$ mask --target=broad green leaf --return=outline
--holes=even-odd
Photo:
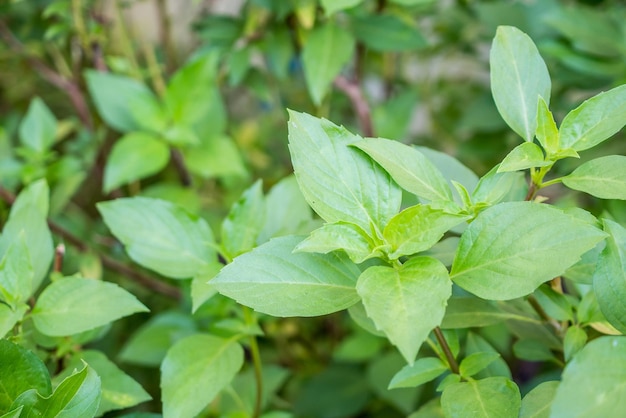
[[[401,19],[400,17],[390,14],[368,14],[363,17],[356,18],[353,22],[353,30],[357,39],[362,42],[365,46],[375,51],[385,52],[390,51],[410,51],[420,49],[427,45],[426,40],[415,25],[411,19]]]
[[[455,383],[446,387],[441,398],[441,402],[446,418],[517,418],[521,405],[521,398],[519,389],[515,383],[505,377],[491,377],[481,380]]]
[[[360,152],[347,146],[354,143],[362,143],[361,138],[348,132],[345,128],[337,126],[324,119],[319,119],[306,114],[290,111],[289,132],[289,146],[295,173],[302,192],[309,205],[328,223],[341,221],[356,224],[366,231],[370,231],[372,227],[382,230],[391,217],[398,212],[401,201],[401,191],[385,171]]]
[[[18,235],[16,240],[11,244],[0,261],[0,299],[9,305],[13,310],[24,302],[26,302],[33,292],[33,272],[30,255],[23,232]]]
[[[502,117],[509,126],[527,142],[532,142],[537,128],[537,108],[538,98],[541,97],[549,104],[551,85],[550,77],[546,65],[530,37],[515,27],[507,26],[499,26],[493,41],[490,57],[491,90],[497,107]]]
[[[0,303],[0,338],[4,338],[13,328],[19,321],[21,321],[25,314],[29,309],[28,305],[24,304],[16,307],[16,309],[13,309],[6,304]]]
[[[101,388],[100,378],[92,368],[85,364],[81,370],[68,377],[61,382],[50,397],[43,396],[32,389],[21,394],[13,403],[13,407],[24,405],[22,417],[29,418],[33,417],[51,418],[66,417],[70,418],[79,417],[95,417],[100,402]]]
[[[418,351],[432,329],[441,324],[446,304],[451,294],[451,285],[446,267],[437,260],[429,257],[413,257],[398,269],[382,266],[370,267],[360,275],[357,285],[357,291],[362,300],[368,315],[374,322],[379,330],[382,330],[392,343],[396,345],[408,363],[412,364]]]
[[[52,393],[52,389],[49,372],[44,363],[32,352],[24,348],[5,339],[0,339],[0,411],[9,411],[14,400],[21,394],[30,389],[34,389],[43,396],[48,396]]]
[[[105,167],[103,187],[105,194],[120,186],[149,176],[155,174],[164,168],[169,160],[170,153],[167,145],[159,138],[151,134],[143,132],[132,132],[125,135],[115,143],[107,161]]]
[[[459,366],[459,374],[465,378],[473,376],[483,370],[500,357],[500,353],[488,352],[478,352],[476,353],[472,353],[462,360]]]
[[[392,259],[396,259],[402,256],[414,254],[429,249],[439,241],[447,231],[470,217],[450,214],[438,209],[434,209],[427,205],[423,205],[419,204],[408,208],[399,213],[390,220],[383,232],[383,236],[387,243],[391,245],[389,257]]]
[[[201,138],[201,143],[197,146],[184,147],[183,152],[183,156],[188,167],[191,172],[205,178],[211,178],[215,177],[226,178],[232,177],[239,178],[246,178],[247,172],[241,154],[233,140],[225,136],[206,136]]]
[[[351,144],[362,150],[385,169],[402,188],[420,197],[433,201],[442,200],[452,201],[452,194],[447,182],[441,173],[421,152],[414,148],[397,141],[379,138],[368,138]]]
[[[469,192],[473,192],[479,181],[479,177],[470,169],[454,157],[446,153],[422,146],[412,146],[416,149],[438,170],[450,185],[452,180],[463,185]]]
[[[41,99],[37,97],[31,101],[28,111],[24,118],[19,125],[19,131],[20,143],[39,154],[44,154],[53,144],[55,139],[57,126],[57,120],[49,109]]]
[[[343,222],[337,222],[330,224],[326,224],[312,232],[307,238],[297,245],[294,251],[299,252],[314,252],[326,254],[336,250],[343,250],[353,262],[359,264],[369,258],[374,257],[378,254],[374,250],[372,241],[368,234],[357,225]]]
[[[519,339],[513,346],[513,352],[517,358],[529,361],[549,361],[555,359],[554,355],[546,345],[541,341],[533,339]]]
[[[163,402],[163,418],[195,417],[225,386],[229,384],[241,367],[244,359],[242,347],[238,344],[234,338],[224,339],[205,334],[197,334],[185,338],[177,342],[168,352],[161,366],[161,386]]]
[[[564,339],[564,358],[566,362],[569,362],[573,357],[578,352],[583,348],[586,343],[588,338],[586,333],[581,327],[577,326],[570,326],[567,330]]]
[[[307,87],[313,103],[317,106],[321,105],[322,101],[328,92],[333,80],[338,76],[342,69],[351,59],[354,52],[355,42],[351,34],[332,22],[329,22],[312,30],[302,50],[302,63]]]
[[[294,236],[287,236],[273,239],[249,252],[238,257],[221,271],[211,282],[218,291],[244,305],[249,306],[260,312],[275,316],[318,316],[346,309],[359,300],[355,287],[360,271],[347,257],[339,253],[325,254],[293,252],[294,248],[302,241],[302,237]]]
[[[626,84],[599,94],[585,101],[575,109],[569,112],[563,120],[560,129],[561,148],[572,148],[576,151],[586,150],[599,144],[618,132],[626,123]]]
[[[40,295],[32,312],[32,317],[36,328],[45,335],[54,336],[68,336],[98,327],[137,312],[148,312],[147,308],[142,304],[130,293],[113,283],[96,280],[73,277],[68,277],[57,280],[45,288]]]
[[[204,219],[189,213],[172,203],[160,200],[141,197],[133,197],[98,203],[97,207],[110,230],[125,246],[128,254],[134,261],[165,276],[179,279],[190,278],[202,271],[207,264],[215,260],[216,254],[212,246],[214,241],[212,231]]]
[[[596,339],[587,344],[567,365],[562,375],[562,381],[558,388],[552,405],[550,418],[615,417],[621,416],[626,408],[626,336],[612,337],[604,336]]]
[[[523,172],[500,172],[498,164],[480,179],[473,192],[471,200],[476,203],[485,203],[489,205],[493,205],[502,201],[515,200],[523,200],[527,192],[527,187]]]
[[[626,200],[626,156],[618,155],[612,155],[598,158],[585,162],[571,173],[563,178],[563,184],[572,189],[581,191],[603,199],[617,199]]]
[[[540,286],[533,294],[533,295],[539,304],[547,314],[550,317],[560,321],[574,321],[573,304],[565,295],[554,290],[546,284]]]
[[[612,325],[623,333],[626,333],[626,229],[618,223],[608,220],[604,220],[604,229],[610,234],[606,241],[606,246],[599,257],[596,270],[593,276],[593,286],[600,309],[606,318]]]
[[[505,300],[521,297],[533,292],[540,284],[562,274],[566,269],[578,261],[583,254],[607,236],[603,232],[587,223],[551,206],[532,202],[505,202],[482,211],[463,233],[452,268],[451,277],[454,282],[465,289],[484,299]]]
[[[196,327],[192,318],[188,315],[176,312],[165,312],[155,316],[141,326],[126,342],[119,354],[119,358],[121,361],[139,365],[156,367],[160,365],[170,347],[177,341],[192,334],[196,333]]]
[[[337,12],[342,10],[351,8],[356,6],[363,2],[363,0],[321,0],[322,7],[324,8],[325,13],[329,16]]]
[[[214,277],[215,277],[224,266],[221,262],[217,261],[207,264],[207,267],[200,273],[193,278],[191,285],[192,313],[196,312],[198,308],[212,297],[217,294],[217,290],[208,282]]]
[[[550,410],[559,382],[555,381],[547,381],[538,385],[525,396],[522,400],[519,418],[550,418]]]
[[[389,389],[392,389],[406,387],[417,387],[438,377],[448,370],[447,365],[442,362],[439,358],[433,357],[418,358],[413,364],[404,366],[393,378],[389,384]]]
[[[54,379],[62,378],[71,375],[71,371],[80,369],[83,363],[87,363],[97,374],[101,380],[101,400],[96,415],[99,416],[106,412],[131,407],[138,404],[153,399],[135,380],[118,368],[116,364],[109,360],[102,352],[94,350],[86,350],[76,354],[63,373]]]
[[[513,149],[504,159],[498,168],[498,173],[529,169],[533,167],[542,167],[552,165],[552,162],[544,160],[543,152],[539,146],[532,142],[524,142]]]
[[[539,97],[537,113],[537,127],[535,135],[541,145],[546,151],[547,155],[552,155],[558,151],[560,145],[559,132],[552,114],[549,109],[548,105],[543,97]]]
[[[451,329],[489,326],[501,322],[506,319],[510,319],[511,315],[500,310],[495,303],[483,299],[472,297],[451,297],[448,301],[446,312],[441,325],[442,328]]]
[[[105,122],[117,131],[124,132],[128,132],[141,129],[142,124],[133,113],[133,108],[138,108],[157,101],[153,93],[144,84],[128,77],[88,69],[85,73],[85,77],[90,95],[100,115]]]
[[[231,259],[252,249],[255,245],[259,234],[265,223],[265,204],[262,186],[262,181],[258,180],[248,189],[244,192],[238,201],[233,204],[228,215],[223,221],[221,227],[221,235],[222,245],[226,253]]]

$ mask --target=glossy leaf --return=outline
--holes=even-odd
[[[243,348],[233,339],[224,339],[205,334],[197,334],[185,338],[177,342],[168,352],[161,366],[161,386],[163,401],[163,417],[167,418],[196,416],[234,377],[243,364]]]
[[[559,382],[555,381],[548,381],[538,385],[525,396],[522,400],[521,408],[519,418],[550,418],[550,410]]]
[[[385,169],[402,188],[418,196],[432,201],[443,200],[452,200],[451,190],[442,174],[421,152],[414,148],[397,141],[379,138],[369,138],[351,144],[362,150]]]
[[[604,417],[619,417],[626,408],[626,338],[620,337],[600,337],[587,344],[566,366],[562,376],[562,381],[557,389],[551,411],[550,418],[573,418],[593,416]]]
[[[532,142],[524,142],[513,149],[504,159],[498,168],[498,172],[505,172],[523,170],[534,167],[540,167],[552,165],[552,162],[544,160],[543,152],[539,146]]]
[[[109,323],[125,316],[138,312],[145,312],[149,310],[131,294],[114,283],[74,277],[67,277],[58,280],[46,287],[39,297],[31,314],[36,328],[45,335],[54,336],[68,336],[92,329]]]
[[[617,199],[626,200],[626,156],[618,155],[611,155],[598,158],[585,162],[571,173],[563,178],[563,184],[572,189],[582,191],[599,198],[608,199]]]
[[[408,363],[412,364],[418,351],[432,329],[440,324],[445,312],[445,306],[451,294],[451,285],[446,267],[437,260],[429,257],[413,257],[398,269],[384,266],[370,267],[360,275],[357,285],[357,291],[362,300],[368,315],[376,325],[377,329],[382,330],[392,343],[396,345]]]
[[[578,107],[567,114],[560,127],[560,139],[562,148],[571,148],[578,152],[595,146],[609,138],[620,130],[626,123],[626,84],[605,92],[601,93],[585,101]]]
[[[164,168],[169,160],[170,153],[167,145],[159,138],[151,134],[142,132],[131,132],[118,140],[113,147],[108,159],[105,167],[103,188],[105,193],[109,192],[120,186],[149,176],[157,173]]]
[[[36,96],[31,102],[24,118],[19,125],[19,135],[21,144],[40,154],[45,153],[53,144],[56,136],[57,120],[49,109],[41,99]]]
[[[606,318],[612,325],[623,333],[626,333],[626,306],[624,302],[626,299],[626,228],[615,222],[608,220],[604,220],[604,229],[610,234],[606,241],[606,246],[599,257],[596,269],[593,275],[593,285],[599,306],[602,312]]]
[[[302,241],[302,237],[288,236],[274,239],[237,258],[223,269],[210,283],[221,293],[260,312],[275,316],[318,316],[338,311],[349,307],[359,300],[355,287],[360,271],[346,256],[336,253],[326,255],[314,253],[293,252],[294,248]]]
[[[207,223],[201,218],[191,214],[170,202],[142,197],[133,197],[98,203],[97,206],[105,222],[114,235],[125,245],[128,255],[136,262],[165,276],[180,279],[192,277],[202,271],[216,256],[213,246],[213,234]]]
[[[221,232],[222,245],[228,256],[233,258],[252,249],[256,244],[258,236],[265,223],[265,204],[261,181],[259,180],[243,193],[239,200],[233,204],[227,217],[222,221]]]
[[[326,254],[336,250],[341,250],[345,252],[354,263],[361,263],[367,259],[378,254],[374,252],[372,241],[368,234],[357,225],[343,222],[336,222],[338,223],[326,224],[312,232],[309,236],[296,246],[294,251],[305,252],[314,252]]]
[[[302,51],[302,60],[305,78],[309,93],[314,104],[319,106],[328,92],[333,81],[341,71],[344,66],[350,61],[354,51],[355,43],[350,33],[331,22],[329,22],[314,29],[309,36]]]
[[[537,108],[538,98],[541,97],[549,104],[551,85],[550,77],[547,68],[536,47],[530,37],[516,28],[509,26],[499,26],[493,41],[490,57],[491,79],[491,90],[498,110],[507,124],[527,142],[532,142],[537,128]]]
[[[393,51],[407,51],[416,50],[424,47],[428,44],[418,29],[411,21],[407,21],[391,14],[372,14],[355,19],[353,23],[353,30],[357,39],[361,41],[364,45],[373,50],[382,52]]]
[[[356,224],[366,231],[370,231],[373,225],[381,230],[391,217],[398,212],[401,201],[401,191],[385,171],[360,152],[347,146],[356,142],[362,143],[361,138],[348,132],[345,128],[337,126],[324,119],[319,119],[306,114],[290,111],[289,132],[289,146],[295,173],[302,192],[309,205],[328,223],[340,221]]]
[[[469,226],[462,235],[452,268],[451,279],[460,286],[482,298],[496,300],[506,300],[524,296],[534,291],[540,284],[561,274],[569,267],[578,261],[583,254],[592,248],[606,236],[603,232],[583,221],[571,216],[556,208],[532,202],[506,202],[494,206],[482,212]]]
[[[465,418],[469,417],[480,418],[517,418],[521,405],[521,398],[519,389],[515,383],[505,377],[492,377],[481,380],[455,383],[446,387],[441,398],[441,402],[446,418]]]
[[[394,376],[389,385],[389,389],[392,389],[406,387],[417,387],[438,377],[448,370],[448,367],[439,358],[433,357],[418,358],[412,365],[406,365]]]

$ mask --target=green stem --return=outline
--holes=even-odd
[[[137,61],[136,56],[128,31],[119,3],[119,0],[113,0],[113,6],[115,10],[116,17],[119,22],[120,34],[120,43],[124,53],[130,62],[132,75],[135,79],[141,80],[142,78],[140,67]]]
[[[459,375],[459,367],[449,346],[440,328],[436,327],[434,331],[435,336],[446,357],[448,363],[452,372]]]
[[[250,345],[250,351],[252,358],[256,383],[256,395],[253,418],[257,418],[260,416],[262,407],[263,382],[262,371],[262,364],[257,340],[255,336],[251,334],[249,343]],[[246,324],[252,326],[256,324],[256,319],[253,312],[249,307],[243,306],[243,313]]]
[[[75,28],[78,35],[79,41],[84,51],[89,51],[87,37],[88,39],[85,23],[82,14],[82,10],[81,0],[72,0],[71,6],[72,12],[72,16],[74,23]]]

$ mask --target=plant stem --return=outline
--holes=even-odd
[[[440,346],[442,349],[445,355],[452,372],[459,375],[459,367],[445,338],[440,328],[436,327],[434,330],[434,333]]]
[[[115,11],[116,17],[119,22],[120,43],[124,53],[129,60],[132,74],[133,77],[139,80],[142,79],[141,71],[138,63],[136,59],[136,55],[129,35],[127,26],[119,4],[120,0],[113,0],[113,7]]]
[[[257,340],[255,336],[251,334],[249,343],[250,345],[250,352],[252,357],[254,372],[256,383],[256,396],[254,408],[253,418],[257,418],[260,416],[262,407],[263,382],[262,371],[262,364]],[[256,324],[256,319],[252,310],[248,306],[243,306],[243,313],[246,324],[252,326]]]
[[[158,62],[154,49],[147,41],[142,41],[142,48],[145,59],[148,66],[148,73],[152,82],[152,84],[158,96],[163,97],[166,89],[166,84],[162,75],[161,69]]]
[[[551,325],[559,334],[562,333],[562,328],[560,323],[548,315],[538,302],[536,298],[532,294],[528,296],[528,300],[530,304],[537,313],[543,320]]]
[[[370,108],[357,81],[352,81],[341,75],[334,80],[334,85],[340,90],[346,94],[352,103],[354,110],[355,111],[361,127],[362,134],[366,137],[374,137],[374,132]]]

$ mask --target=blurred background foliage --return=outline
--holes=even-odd
[[[265,192],[292,172],[287,145],[287,108],[325,117],[361,135],[386,137],[451,153],[481,176],[497,163],[520,141],[499,117],[489,90],[488,50],[497,25],[514,25],[531,36],[546,61],[553,81],[552,104],[557,121],[583,99],[626,82],[626,6],[619,0],[236,0],[6,0],[0,3],[0,183],[3,201],[0,205],[0,226],[7,216],[12,195],[37,179],[46,178],[51,187],[51,221],[58,240],[68,244],[63,270],[118,282],[139,297],[153,312],[119,321],[111,328],[90,336],[86,346],[101,349],[146,388],[155,400],[138,408],[147,411],[159,411],[158,365],[169,345],[198,329],[227,330],[237,326],[240,313],[234,302],[215,295],[192,315],[188,284],[159,277],[129,263],[120,244],[111,238],[94,208],[96,202],[122,196],[141,195],[168,199],[207,219],[215,231],[243,190],[262,178]],[[291,409],[297,417],[383,417],[406,416],[432,397],[433,387],[387,391],[387,381],[402,366],[402,358],[381,339],[363,331],[342,313],[319,319],[260,318],[265,337],[261,341],[268,401],[278,408]],[[249,417],[253,380],[250,369],[238,376],[232,387],[206,412],[206,416]],[[450,338],[469,340],[477,347],[487,342],[510,353],[508,335],[497,325]],[[626,216],[621,203],[577,202],[595,212],[607,211],[620,220]],[[27,141],[28,129],[50,130],[49,143],[38,146]],[[526,367],[511,371],[519,383],[541,375],[540,364],[530,377]],[[613,138],[600,152],[624,154],[624,146]],[[127,105],[139,95],[153,96],[145,107]],[[154,149],[128,140],[128,136],[153,139]],[[557,190],[554,200],[582,199]]]

